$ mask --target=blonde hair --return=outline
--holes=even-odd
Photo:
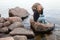
[[[36,10],[38,5],[42,5],[39,3],[35,3],[34,5],[33,3],[32,9],[33,11]],[[42,9],[43,9],[43,8],[42,7]]]

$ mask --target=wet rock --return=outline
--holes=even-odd
[[[34,37],[34,34],[32,30],[28,30],[24,28],[15,28],[14,30],[10,32],[10,35],[25,35],[29,37]]]
[[[0,18],[0,23],[4,23],[5,22],[5,18],[1,17]]]
[[[22,22],[22,19],[19,17],[8,17],[10,18],[6,18],[6,20],[12,22],[12,23],[15,22]]]
[[[25,36],[19,35],[21,36],[18,35],[16,36],[14,36],[14,40],[27,40],[27,37]]]
[[[23,24],[19,22],[15,22],[9,26],[7,27],[11,30],[12,30],[16,28],[23,27],[25,26],[21,25]]]
[[[26,12],[28,11],[23,8],[15,7],[17,8],[13,8],[9,10],[9,15],[10,17],[15,16],[23,18],[25,18],[30,15],[28,14],[30,13]]]
[[[7,21],[3,23],[4,27],[7,26],[8,26],[12,23],[9,21]]]
[[[14,40],[13,37],[6,37],[4,38],[0,38],[0,40]]]
[[[4,32],[2,33],[7,32],[8,32],[8,28],[6,27],[2,27],[4,28],[0,28],[0,32]]]

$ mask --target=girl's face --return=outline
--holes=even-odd
[[[37,6],[37,11],[40,12],[41,12],[42,8],[42,6],[40,5]]]

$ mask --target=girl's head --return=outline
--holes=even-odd
[[[41,4],[39,3],[35,3],[34,5],[33,3],[32,10],[34,11],[38,11],[40,14],[43,10],[43,8]]]

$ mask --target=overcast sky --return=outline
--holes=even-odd
[[[14,8],[14,7],[18,6],[22,8],[26,8],[24,9],[28,10],[29,13],[32,14],[31,6],[35,3],[37,2],[41,3],[44,8],[45,12],[50,10],[51,9],[55,9],[53,10],[59,9],[60,11],[60,0],[0,0],[0,14],[2,14],[2,17],[8,17],[7,14],[8,16],[8,11],[10,8]],[[56,10],[56,12],[57,12],[57,11]]]

